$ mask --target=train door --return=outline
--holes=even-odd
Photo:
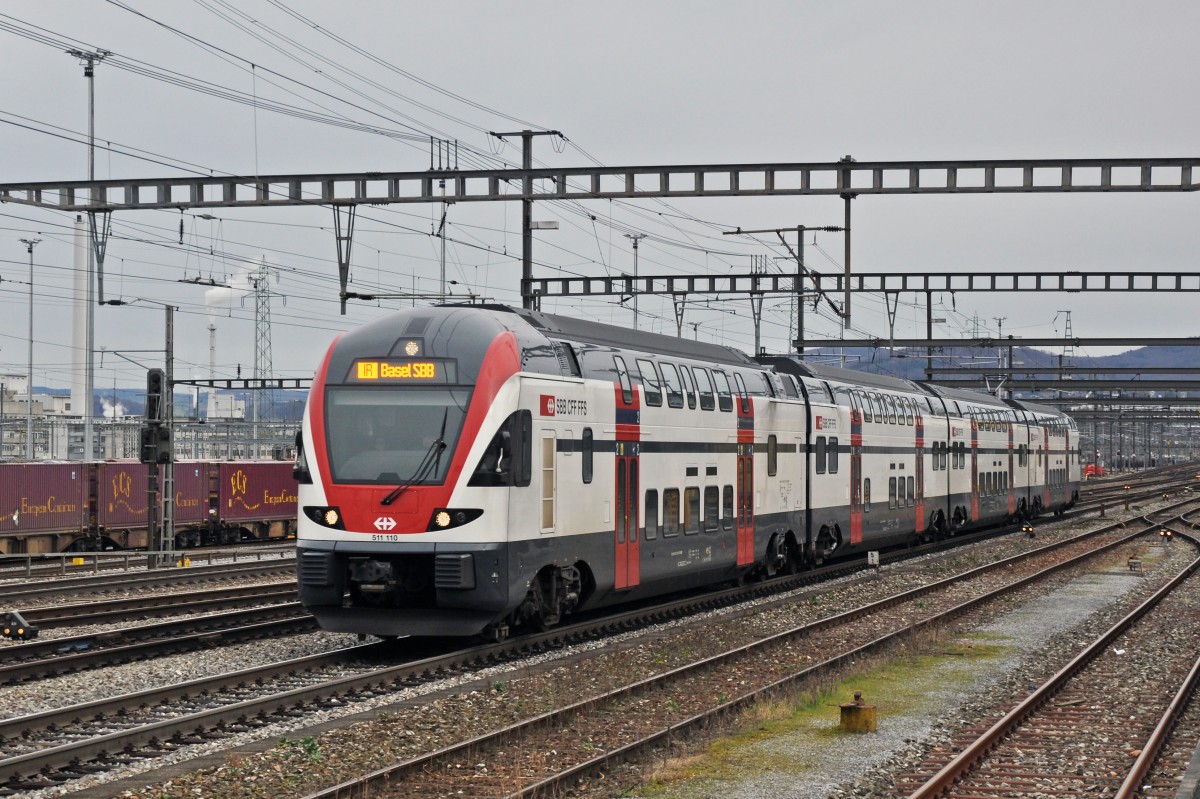
[[[1015,471],[1015,458],[1014,421],[1008,417],[1014,414],[1010,412],[1005,414],[1008,436],[1008,478],[1007,482],[1008,512],[1010,517],[1015,515],[1017,507],[1016,502]]]
[[[924,425],[924,420],[919,408],[911,399],[905,399],[914,415],[915,447],[915,505],[916,509],[915,528],[916,533],[922,533],[926,527],[925,500],[925,466],[924,456],[925,452]]]
[[[634,587],[640,583],[640,543],[638,534],[639,510],[638,503],[639,491],[639,457],[635,454],[629,454],[634,448],[625,442],[618,442],[618,451],[616,467],[615,528],[616,560],[615,588],[622,589]]]
[[[849,410],[851,435],[850,440],[850,544],[856,545],[862,542],[864,517],[863,510],[863,467],[862,462],[863,440],[863,413],[854,400]]]
[[[614,587],[619,590],[635,587],[640,584],[640,544],[638,531],[640,488],[640,397],[632,384],[624,360],[619,356],[613,356],[619,381],[615,388],[616,415],[614,525],[615,562]]]
[[[969,464],[971,484],[971,521],[978,521],[980,517],[980,507],[978,457],[979,440],[978,433],[978,420],[972,411],[970,422],[971,429],[970,454]]]
[[[1050,464],[1052,451],[1051,447],[1050,430],[1049,426],[1042,426],[1042,451],[1039,451],[1039,466],[1045,463],[1044,469],[1039,469],[1043,498],[1042,505],[1043,509],[1051,508],[1051,490],[1050,477],[1051,471]]]
[[[754,475],[754,431],[753,400],[745,396],[736,403],[738,428],[737,433],[737,501],[738,509],[736,520],[737,562],[739,566],[750,564],[755,560]]]

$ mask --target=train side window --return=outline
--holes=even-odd
[[[743,413],[750,413],[751,405],[746,387],[740,374],[734,373],[734,380],[737,396]],[[770,390],[770,396],[775,396],[774,389],[768,382]]]
[[[613,356],[617,374],[621,389],[623,402],[627,405],[633,404],[633,393],[631,379],[627,368],[624,359],[619,356]]]
[[[907,479],[907,486],[908,506],[913,506],[915,499],[915,476],[910,476],[905,479]]]
[[[796,383],[795,378],[790,375],[783,375],[782,378],[783,389],[786,396],[793,399],[798,399],[800,395]]]
[[[824,474],[826,470],[827,440],[825,436],[818,436],[816,439],[815,454],[815,470],[816,474]]]
[[[838,437],[830,437],[828,447],[828,461],[827,466],[829,475],[838,473],[838,460],[839,456],[838,447]]]
[[[701,524],[700,509],[700,491],[698,487],[685,487],[684,524],[684,533],[689,535],[699,533]]]
[[[588,484],[592,483],[593,475],[594,435],[591,427],[585,427],[582,432],[581,441],[582,463],[582,479],[583,483]]]
[[[696,409],[695,385],[691,371],[689,367],[681,365],[680,370],[685,396],[686,394],[687,404],[689,409]]]
[[[897,481],[895,476],[889,478],[889,509],[897,507]]]
[[[905,414],[905,424],[909,426],[913,426],[914,418],[913,410],[910,398],[901,398],[900,401]]]
[[[661,386],[657,370],[652,362],[642,359],[637,359],[636,364],[644,390],[646,403],[651,406],[661,406],[662,402]]]
[[[864,513],[869,513],[871,508],[871,478],[864,478],[863,483],[863,509]]]
[[[706,486],[704,492],[704,526],[705,530],[710,532],[718,530],[720,525],[720,492],[718,486]]]
[[[700,407],[702,410],[711,411],[715,409],[714,395],[712,381],[706,369],[699,367],[693,367],[693,374],[696,381]]]
[[[733,408],[732,394],[729,381],[727,375],[721,370],[713,369],[712,376],[716,389],[719,409],[723,412],[731,412]]]
[[[905,507],[906,503],[906,484],[904,476],[896,477],[897,485],[896,507]]]
[[[522,410],[515,414],[515,433],[513,437],[515,441],[512,446],[514,479],[516,486],[524,487],[531,485],[532,469],[532,416],[530,410]]]
[[[868,422],[873,421],[875,414],[873,403],[871,401],[871,396],[870,392],[859,392],[859,398],[863,411],[864,421]]]
[[[679,535],[680,507],[680,497],[679,490],[675,488],[669,488],[663,491],[663,530],[665,538]]]
[[[643,537],[646,540],[652,540],[656,538],[659,531],[658,502],[658,493],[657,489],[648,489],[645,494],[643,520],[644,518],[645,527]]]
[[[670,408],[683,408],[683,390],[678,371],[674,365],[669,363],[663,363],[661,366],[662,375],[666,390],[667,398],[667,403]]]
[[[777,467],[778,445],[777,436],[773,434],[768,436],[767,457],[768,476],[775,476],[777,473]]]
[[[889,396],[887,397],[889,408],[889,423],[894,425],[903,423],[903,414],[899,410],[897,406],[897,399],[893,396]],[[896,420],[898,415],[900,418],[899,422]]]

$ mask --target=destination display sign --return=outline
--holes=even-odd
[[[376,359],[360,359],[355,362],[351,369],[348,382],[369,383],[402,382],[429,382],[448,383],[454,381],[454,363],[442,360]]]

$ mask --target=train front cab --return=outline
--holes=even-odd
[[[448,309],[388,316],[341,338],[332,346],[314,380],[302,426],[297,550],[300,599],[325,630],[379,635],[470,635],[511,609],[509,548],[506,540],[509,491],[530,484],[533,429],[529,412],[518,409],[520,345],[493,317]]]

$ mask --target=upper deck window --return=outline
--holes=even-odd
[[[696,382],[701,410],[714,410],[715,405],[713,388],[711,379],[706,369],[699,367],[694,367],[693,372]]]
[[[627,405],[633,404],[633,395],[631,379],[626,365],[624,359],[619,356],[613,356],[615,366],[622,393],[623,402]]]
[[[663,363],[661,366],[663,381],[666,387],[667,403],[670,408],[683,408],[683,390],[678,371],[674,365],[669,363]]]
[[[646,404],[652,406],[662,406],[662,394],[658,374],[654,364],[646,359],[637,359],[636,364],[644,391]]]
[[[716,388],[719,407],[721,411],[728,412],[733,410],[732,394],[729,382],[726,374],[720,370],[714,369],[712,375]]]
[[[695,409],[696,405],[695,385],[691,371],[688,366],[680,365],[680,371],[683,383],[684,391],[689,409]]]

